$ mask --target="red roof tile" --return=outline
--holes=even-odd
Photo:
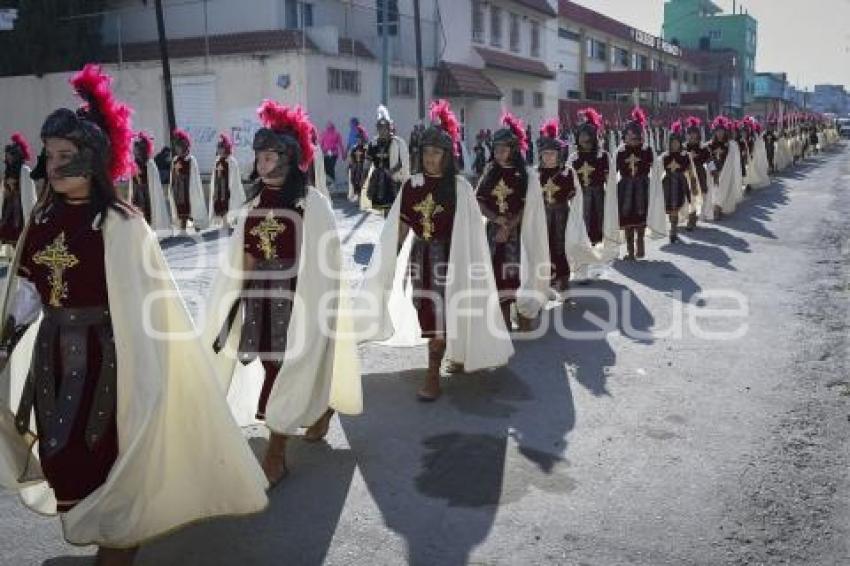
[[[361,41],[340,37],[338,41],[338,50],[339,54],[353,56],[361,58],[375,59],[374,55]]]
[[[442,62],[439,67],[434,90],[435,97],[466,97],[491,100],[500,100],[503,95],[497,86],[479,69],[459,64]]]
[[[482,58],[487,67],[511,71],[547,79],[551,79],[555,78],[555,74],[542,62],[537,60],[523,58],[505,53],[479,47],[474,48]]]

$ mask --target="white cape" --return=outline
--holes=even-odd
[[[653,152],[653,164],[650,171],[647,219],[648,236],[652,238],[662,238],[667,235],[669,222],[666,213],[662,184],[663,172],[663,165]],[[625,241],[624,232],[619,225],[618,181],[619,177],[616,164],[617,154],[626,147],[622,143],[617,151],[610,154],[611,158],[609,169],[609,180],[606,186],[605,217],[604,221],[606,242],[616,243],[617,247]],[[616,218],[616,226],[608,218]],[[607,252],[609,256],[612,252]]]
[[[533,167],[527,167],[528,185],[521,227],[520,285],[516,295],[516,309],[519,314],[526,318],[535,318],[548,300],[551,281],[551,262],[549,254],[548,235],[546,224],[545,207],[542,190],[537,172]]]
[[[750,161],[747,168],[747,177],[743,184],[752,186],[754,188],[762,188],[770,185],[769,169],[769,165],[767,157],[766,147],[762,135],[757,135],[754,141],[754,148],[753,153],[750,157]]]
[[[287,347],[283,363],[267,403],[265,421],[271,430],[284,434],[293,434],[300,426],[310,426],[330,407],[342,413],[355,415],[362,412],[362,393],[359,364],[346,290],[346,283],[341,277],[342,262],[340,242],[331,205],[316,189],[309,187],[305,203],[300,259],[292,313],[287,333]],[[214,358],[218,375],[237,420],[243,424],[253,423],[264,370],[258,359],[244,366],[237,359],[243,308],[241,304],[225,347],[217,354],[212,354],[212,346],[243,287],[244,230],[247,214],[260,201],[258,196],[241,209],[230,242],[218,257],[217,274],[201,319],[202,342]]]
[[[228,205],[228,211],[226,221],[231,222],[235,216],[237,211],[243,206],[246,198],[240,169],[238,161],[232,154],[227,157],[228,169],[228,186],[230,193]],[[207,208],[209,212],[208,225],[212,225],[215,213],[214,206],[215,182],[215,176],[213,175],[210,180],[209,187],[209,199],[207,204]]]
[[[446,303],[447,358],[464,365],[465,371],[471,372],[506,365],[514,350],[500,310],[483,218],[472,187],[462,176],[456,176],[456,208],[450,249],[445,292]],[[399,253],[398,242],[402,188],[383,226],[380,239],[355,300],[358,339],[362,341],[391,341],[394,346],[412,346],[422,342],[418,318],[410,297],[410,285],[405,283],[412,238],[410,234]],[[410,181],[417,187],[424,182],[422,175],[416,175]]]
[[[324,164],[324,155],[319,146],[315,145],[313,147],[313,163],[315,187],[321,194],[330,199],[330,195],[327,183],[327,176]]]
[[[20,174],[19,185],[19,189],[23,214],[23,221],[26,222],[30,215],[36,203],[37,196],[34,182],[31,177],[31,171],[30,167],[26,165],[22,165]],[[0,214],[2,214],[5,196],[5,190],[0,190]]]
[[[266,478],[229,412],[209,357],[202,349],[191,320],[153,233],[140,215],[125,220],[111,211],[104,225],[106,279],[118,362],[117,414],[119,455],[104,484],[62,516],[65,539],[74,544],[131,547],[186,524],[210,517],[256,513],[266,507]],[[0,486],[20,490],[24,502],[39,513],[52,514],[57,510],[53,494],[45,482],[31,478],[29,483],[18,484],[29,451],[24,439],[12,428],[12,407],[16,407],[29,366],[38,323],[32,325],[15,351],[0,387]]]
[[[190,214],[195,229],[199,231],[208,227],[209,223],[209,213],[205,203],[204,191],[196,159],[193,155],[190,155],[190,161],[191,165],[190,176],[189,196],[190,202]],[[173,178],[170,180],[168,194],[172,224],[174,228],[179,228],[179,220],[173,193]]]
[[[714,177],[709,170],[707,177],[709,187],[708,197],[703,207],[703,218],[709,220],[714,220],[714,207],[719,206],[724,214],[732,214],[742,198],[742,175],[740,159],[740,152],[737,142],[730,140],[728,144],[728,154],[723,167],[719,175],[718,182],[714,182]]]
[[[146,164],[146,168],[148,180],[148,190],[150,195],[151,217],[151,229],[158,235],[166,232],[170,233],[170,224],[169,215],[165,200],[165,195],[161,183],[158,169],[153,159],[149,159]],[[133,178],[131,175],[129,182],[128,200],[133,203],[133,193],[134,189]]]

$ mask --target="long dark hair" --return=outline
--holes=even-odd
[[[526,167],[526,162],[517,147],[513,147],[511,154],[511,163],[516,170],[520,177],[522,186],[527,187],[528,181],[528,173]],[[485,186],[495,183],[498,176],[501,172],[502,168],[494,158],[487,166],[484,171],[478,186]]]
[[[306,197],[307,193],[307,176],[306,172],[302,171],[297,165],[293,164],[289,168],[283,184],[283,190],[279,191],[281,200],[277,204],[283,207],[293,207],[297,201]],[[257,176],[253,183],[246,192],[246,202],[250,202],[258,196],[265,185],[261,177]]]

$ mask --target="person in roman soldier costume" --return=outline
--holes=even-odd
[[[506,365],[514,350],[501,316],[495,280],[490,265],[490,253],[480,210],[472,187],[458,171],[455,152],[460,126],[447,101],[438,100],[431,103],[430,114],[432,124],[422,132],[422,150],[423,172],[412,177],[404,183],[384,225],[377,248],[356,299],[358,310],[358,335],[361,341],[390,341],[393,346],[413,346],[426,339],[428,346],[428,366],[424,384],[416,396],[423,401],[435,401],[441,394],[440,375],[443,359],[447,360],[447,373],[470,372]],[[412,294],[405,292],[409,280]]]
[[[585,108],[578,112],[580,122],[576,135],[577,139],[576,150],[568,160],[568,166],[576,172],[582,189],[584,221],[591,244],[596,245],[602,243],[605,238],[605,204],[606,186],[609,176],[609,155],[601,145],[599,137],[603,126],[602,116],[594,108]]]
[[[16,133],[11,136],[11,141],[4,149],[4,166],[2,188],[0,195],[0,242],[3,248],[3,253],[7,258],[11,256],[26,222],[36,202],[36,192],[35,185],[31,177],[31,170],[27,163],[32,157],[29,144],[22,134]]]
[[[721,220],[723,216],[733,213],[742,198],[742,173],[739,161],[741,156],[737,142],[728,137],[733,126],[733,120],[721,115],[716,117],[712,123],[713,135],[708,147],[711,158],[706,167],[708,174],[709,185],[708,198],[704,200],[703,209],[704,220]]]
[[[133,170],[130,109],[113,98],[109,78],[95,65],[88,65],[70,80],[84,104],[79,110],[59,109],[47,116],[40,133],[47,152],[48,186],[24,231],[13,265],[17,277],[8,277],[2,316],[5,323],[2,340],[5,386],[0,392],[0,486],[20,491],[23,502],[41,514],[60,514],[64,538],[74,545],[99,545],[97,564],[131,564],[138,545],[187,524],[212,517],[260,512],[267,504],[265,478],[226,405],[209,358],[194,335],[194,327],[154,235],[139,212],[119,197],[115,183]],[[13,415],[11,400],[18,399]]]
[[[357,415],[362,407],[359,368],[353,336],[345,330],[350,326],[341,275],[342,253],[330,199],[308,184],[307,169],[314,159],[315,146],[311,142],[312,125],[301,107],[288,107],[266,99],[257,111],[262,127],[254,134],[253,146],[258,177],[247,193],[248,201],[241,209],[229,244],[222,252],[217,273],[203,317],[201,340],[215,361],[223,390],[228,392],[234,414],[242,425],[264,422],[272,433],[261,465],[273,486],[287,476],[286,453],[287,440],[302,427],[308,427],[304,439],[315,442],[326,436],[334,410]]]
[[[216,151],[217,155],[209,193],[211,202],[208,207],[210,211],[210,224],[219,223],[223,226],[230,226],[233,211],[237,210],[245,201],[245,196],[242,184],[241,173],[238,161],[233,154],[233,143],[228,135],[221,133],[219,137]]]
[[[571,169],[565,168],[561,158],[562,152],[558,120],[550,120],[541,126],[537,143],[539,160],[538,173],[544,197],[550,258],[552,263],[552,289],[559,293],[568,290],[570,275],[570,268],[566,252],[566,235],[567,223],[570,213],[570,204],[578,189]]]
[[[485,140],[485,133],[482,129],[476,136],[476,143],[473,148],[473,157],[472,170],[475,176],[476,182],[481,176],[489,160]]]
[[[188,133],[178,128],[173,131],[173,144],[175,155],[172,161],[169,190],[169,202],[173,225],[183,233],[187,231],[187,223],[191,220],[194,228],[199,231],[208,227],[209,214],[205,201],[204,193],[197,161],[191,153],[191,139]]]
[[[777,172],[776,159],[776,151],[778,138],[776,130],[776,123],[774,119],[770,119],[768,123],[767,127],[763,136],[769,169],[769,174],[773,174]]]
[[[367,184],[367,195],[371,208],[386,215],[395,200],[396,194],[401,185],[409,176],[410,167],[409,162],[409,153],[404,140],[393,133],[394,125],[386,106],[380,105],[377,112],[377,137],[370,143],[367,154],[370,162],[370,168]]]
[[[697,176],[690,152],[688,152],[684,142],[682,121],[676,121],[671,126],[667,146],[669,150],[662,154],[660,158],[664,173],[662,184],[666,212],[669,218],[670,226],[669,239],[672,244],[678,241],[678,226],[681,218],[686,210],[689,212],[688,216],[693,218],[696,214],[696,210],[692,203],[696,196],[691,188],[691,183],[697,180]]]
[[[170,231],[170,225],[168,213],[165,202],[165,195],[163,191],[158,170],[153,159],[154,151],[153,139],[147,132],[139,131],[133,139],[133,152],[135,167],[129,181],[128,199],[136,208],[142,212],[150,227],[157,233]]]
[[[706,165],[712,157],[707,146],[702,140],[702,122],[698,117],[690,116],[685,121],[686,126],[687,140],[685,147],[690,156],[693,168],[687,171],[691,190],[690,200],[691,205],[685,230],[692,231],[696,226],[698,217],[702,214],[702,208],[705,204],[708,191],[708,183]]]
[[[348,162],[348,178],[349,184],[348,199],[353,203],[360,203],[363,209],[361,196],[362,196],[368,172],[367,152],[369,143],[368,134],[362,125],[358,124],[356,126],[357,136],[356,141],[351,147],[349,151]]]
[[[744,181],[744,185],[754,188],[762,188],[770,185],[769,166],[766,148],[762,135],[762,128],[758,121],[752,116],[746,116],[743,121],[743,128],[746,133],[749,161],[747,169],[747,175]]]
[[[750,160],[750,154],[749,147],[745,125],[742,120],[731,120],[731,130],[732,140],[736,142],[739,152],[739,165],[741,172],[741,179],[743,184],[744,192],[749,192],[752,188],[746,182],[748,178],[747,171]]]
[[[506,112],[501,121],[503,126],[493,134],[494,158],[485,171],[475,192],[483,215],[487,218],[486,229],[503,316],[508,329],[512,328],[511,306],[515,306],[519,328],[523,331],[530,330],[532,321],[536,318],[549,293],[550,276],[545,210],[539,178],[534,168],[525,166],[525,154],[528,144],[524,125],[519,119]]]
[[[620,228],[624,231],[627,250],[626,260],[645,258],[645,239],[647,226],[656,235],[666,234],[666,220],[664,216],[663,194],[660,190],[660,168],[657,166],[653,150],[645,143],[647,119],[645,112],[637,106],[632,112],[631,119],[626,125],[623,132],[623,143],[616,153],[614,161],[619,180],[617,184],[617,204]]]

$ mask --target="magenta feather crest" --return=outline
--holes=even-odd
[[[500,121],[503,125],[511,130],[518,140],[518,146],[521,153],[525,155],[528,149],[528,137],[525,130],[525,125],[523,121],[506,110],[503,113]]]
[[[258,117],[264,126],[276,132],[288,132],[295,138],[299,146],[301,155],[299,166],[305,172],[313,160],[314,149],[312,138],[314,128],[306,111],[299,105],[292,107],[286,106],[270,99],[264,99],[257,111]]]
[[[430,121],[445,131],[451,140],[455,155],[459,155],[460,124],[456,116],[451,109],[449,101],[443,99],[439,99],[431,102],[429,113]]]
[[[558,120],[554,118],[552,118],[541,125],[539,132],[542,137],[546,137],[554,139],[559,139],[560,124]]]
[[[232,153],[233,144],[232,139],[228,135],[224,133],[220,133],[219,136],[218,145],[221,145],[228,154]]]
[[[192,141],[191,137],[188,132],[184,130],[179,128],[175,128],[172,133],[172,138],[176,141],[178,140],[183,142],[187,147],[191,147]]]
[[[646,112],[641,107],[637,106],[632,110],[631,115],[632,120],[641,126],[641,128],[646,128],[648,124],[648,117]]]
[[[132,154],[132,109],[114,98],[111,86],[112,80],[110,76],[103,72],[99,65],[88,64],[71,78],[70,83],[76,92],[85,102],[83,110],[100,126],[110,143],[110,153],[107,166],[110,177],[115,180],[127,177],[134,171],[135,166]]]
[[[603,129],[603,116],[595,109],[591,107],[578,110],[578,115],[579,119],[591,124],[598,130]]]
[[[136,139],[144,145],[146,154],[149,157],[153,155],[154,151],[154,141],[152,136],[146,131],[141,130],[136,133]]]
[[[19,132],[14,132],[11,137],[11,142],[19,147],[21,151],[23,161],[26,162],[30,161],[32,158],[31,148],[28,142],[24,136]]]

